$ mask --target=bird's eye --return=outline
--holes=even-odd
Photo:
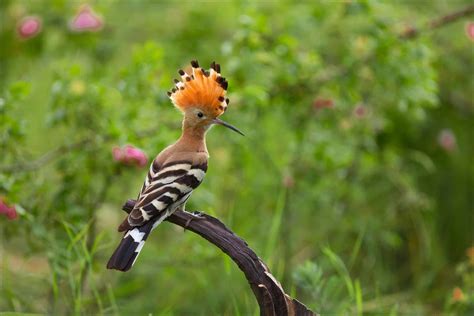
[[[200,119],[201,118],[204,116],[202,112],[198,112],[197,115]]]

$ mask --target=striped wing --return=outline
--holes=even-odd
[[[128,222],[132,227],[141,226],[150,220],[155,218],[165,211],[170,212],[170,205],[173,209],[185,202],[195,188],[197,188],[202,181],[207,170],[207,162],[200,164],[193,164],[189,161],[176,161],[165,164],[159,168],[153,163],[143,186],[137,202],[134,208],[128,217]]]

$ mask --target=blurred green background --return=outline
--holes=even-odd
[[[121,212],[122,202],[137,195],[147,170],[113,161],[112,147],[130,144],[145,151],[150,159],[179,137],[181,117],[166,96],[178,71],[196,57],[205,68],[214,60],[222,64],[222,72],[229,82],[230,107],[223,118],[246,132],[246,138],[216,126],[208,135],[210,166],[204,182],[188,201],[187,210],[199,210],[217,217],[246,241],[269,266],[286,291],[322,315],[401,315],[468,314],[474,312],[473,159],[474,23],[473,13],[431,30],[428,22],[472,5],[472,1],[330,1],[228,2],[88,1],[89,7],[80,1],[1,0],[0,7],[0,195],[3,205],[14,208],[17,218],[0,215],[1,252],[0,267],[0,311],[49,314],[194,315],[257,315],[259,309],[245,278],[232,261],[203,239],[166,222],[153,232],[133,269],[126,274],[105,269],[105,264],[122,236],[115,229],[126,213]],[[90,23],[100,25],[78,28],[79,15]],[[401,35],[415,29],[420,30],[411,37]]]

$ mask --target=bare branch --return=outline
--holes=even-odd
[[[114,138],[110,135],[106,135],[102,137],[88,137],[72,143],[68,144],[64,144],[43,154],[39,157],[30,161],[26,162],[22,162],[9,165],[0,166],[0,172],[28,172],[36,170],[41,168],[52,162],[61,156],[77,150],[83,149],[84,146],[91,144],[98,141],[106,142]],[[140,137],[144,137],[152,135],[157,132],[158,128],[156,127],[136,132],[136,136]],[[166,125],[170,127],[176,128],[178,126],[174,124],[167,124],[161,123],[161,125]]]
[[[420,33],[429,30],[433,30],[441,27],[467,16],[474,14],[474,4],[461,9],[436,18],[428,22],[425,27],[419,28],[410,27],[399,35],[400,39],[408,40],[413,39],[420,35]],[[354,62],[352,65],[348,66],[344,65],[332,66],[328,68],[313,79],[313,85],[319,86],[351,73],[356,66],[366,64],[374,56],[368,56],[363,59]]]
[[[417,28],[411,27],[404,31],[400,36],[401,38],[406,39],[411,39],[417,37],[422,32],[439,28],[456,21],[464,17],[474,14],[474,5],[471,5],[464,8],[447,14],[436,18],[426,23],[424,27]]]
[[[31,171],[36,170],[49,163],[56,159],[58,157],[71,151],[79,149],[93,141],[92,139],[82,139],[82,140],[69,144],[65,144],[58,147],[45,153],[38,158],[29,162],[19,163],[10,165],[0,166],[0,172],[27,172]]]
[[[287,295],[284,291],[281,285],[271,273],[268,268],[264,263],[247,244],[245,241],[236,235],[221,222],[217,219],[209,215],[201,213],[199,219],[187,212],[177,211],[165,220],[180,226],[199,235],[219,248],[231,258],[245,275],[257,300],[260,307],[260,315],[265,316],[315,316],[316,314],[311,311],[303,304]],[[135,204],[135,200],[128,200],[122,208],[125,212],[130,212]]]

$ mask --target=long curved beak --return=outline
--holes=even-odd
[[[216,118],[212,120],[212,123],[215,124],[221,125],[226,127],[242,135],[243,136],[245,136],[243,132],[242,132],[238,129],[232,125],[224,121],[217,118]]]

